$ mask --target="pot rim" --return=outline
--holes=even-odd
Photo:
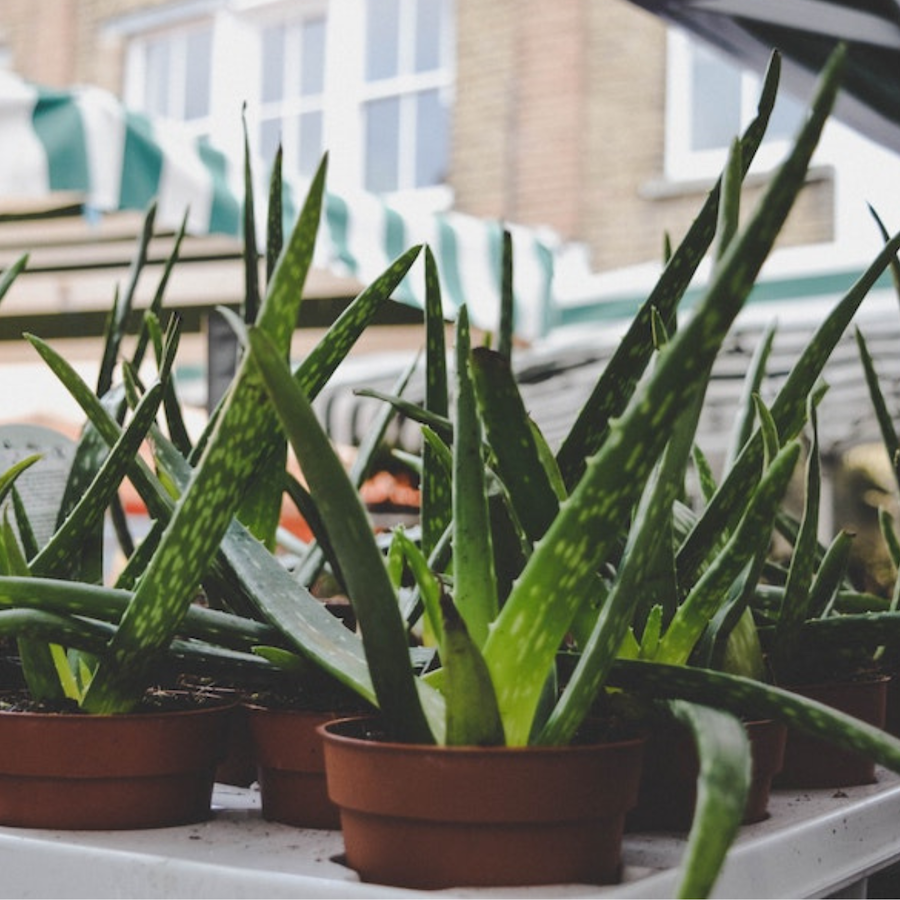
[[[648,740],[645,734],[638,734],[633,737],[597,741],[586,743],[558,745],[489,746],[471,745],[453,745],[406,743],[369,738],[340,733],[340,728],[349,728],[364,722],[378,723],[377,715],[355,715],[333,719],[315,728],[324,741],[348,747],[367,746],[377,748],[375,752],[404,752],[422,754],[438,752],[455,755],[516,756],[526,753],[550,756],[563,754],[569,756],[577,753],[588,754],[595,753],[598,748],[627,747],[642,745]]]

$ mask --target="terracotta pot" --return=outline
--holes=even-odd
[[[895,671],[889,676],[890,679],[887,690],[885,725],[885,730],[896,737],[900,737],[900,678]]]
[[[329,793],[340,809],[347,862],[363,881],[423,889],[470,886],[576,883],[616,883],[620,878],[622,837],[626,812],[636,803],[644,739],[563,747],[491,748],[406,745],[367,738],[374,720],[366,718],[344,719],[322,726]]]
[[[248,719],[248,713],[245,707],[238,699],[239,695],[234,692],[235,708],[229,723],[224,755],[216,769],[215,782],[241,787],[249,787],[257,778],[257,766],[254,745]]]
[[[687,831],[691,827],[696,803],[696,784],[699,771],[699,762],[693,742],[685,728],[673,723],[651,730],[646,746],[638,802],[626,819],[626,828],[630,831]],[[751,781],[743,823],[748,825],[768,818],[768,806],[774,777],[782,768],[787,734],[785,726],[772,720],[761,720],[744,723],[750,743],[752,766]]]
[[[784,764],[774,783],[775,788],[818,788],[837,787],[875,783],[875,762],[870,757],[851,751],[844,750],[790,728],[786,743]],[[886,717],[886,702],[889,677],[880,677],[869,680],[827,683],[789,688],[794,692],[826,704],[878,727],[884,728]]]
[[[337,717],[332,713],[270,708],[248,703],[246,711],[255,754],[263,817],[268,820],[307,828],[336,829],[340,827],[339,811],[328,797],[322,739],[317,728]]]
[[[30,828],[79,829],[126,829],[163,827],[197,822],[209,818],[216,766],[223,751],[226,732],[233,705],[223,703],[181,710],[106,716],[71,713],[59,714],[12,711],[0,711],[0,824]]]

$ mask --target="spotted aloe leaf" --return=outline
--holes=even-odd
[[[651,357],[654,349],[651,337],[652,321],[655,314],[666,324],[674,323],[677,306],[716,234],[720,188],[718,184],[711,192],[684,239],[669,260],[662,275],[634,319],[559,449],[557,460],[565,482],[570,487],[582,476],[587,458],[605,441],[611,419],[624,409]],[[756,116],[745,131],[741,141],[742,170],[746,174],[765,133],[775,100],[780,72],[780,57],[777,53],[772,56],[759,102]]]
[[[244,596],[256,614],[277,625],[295,650],[309,657],[365,699],[377,702],[359,638],[347,629],[293,579],[292,575],[236,521],[231,521],[214,562],[218,577]],[[402,278],[419,251],[415,247],[405,254],[352,303],[294,372],[294,381],[307,396],[314,397]],[[163,475],[172,487],[166,489],[142,458],[135,459],[128,474],[153,518],[166,524],[171,516],[175,497],[186,489],[192,475],[191,467],[174,447],[168,447],[158,434],[156,444],[166,452],[160,459]],[[114,443],[122,432],[119,425],[65,359],[39,338],[29,336],[31,343],[68,389],[108,444]],[[133,585],[128,563],[118,583],[125,588]],[[146,544],[153,550],[153,542],[146,539],[134,556],[138,557]],[[195,606],[189,606],[188,620],[194,616]],[[256,643],[273,643],[272,635]],[[436,720],[442,720],[442,709],[433,715]],[[136,571],[142,572],[146,563],[140,562]]]
[[[784,689],[752,679],[707,669],[632,660],[617,660],[610,673],[608,685],[658,699],[682,699],[701,704],[714,706],[744,717],[772,718],[800,731],[844,749],[862,753],[895,772],[900,772],[900,740],[882,729],[822,703]]]
[[[277,411],[327,529],[330,542],[340,563],[343,579],[358,620],[371,675],[385,727],[393,739],[419,743],[432,743],[434,738],[419,697],[419,691],[428,692],[428,687],[416,681],[410,661],[408,635],[382,553],[375,539],[373,527],[357,490],[321,426],[309,401],[291,378],[289,371],[264,331],[255,327],[249,331],[251,356],[262,373],[272,403]]]
[[[489,673],[479,648],[470,637],[465,624],[450,596],[445,594],[441,605],[443,616],[442,637],[440,646],[441,666],[443,674],[441,690],[446,699],[446,742],[451,745],[471,745],[482,746],[501,745],[505,743],[503,727]]]
[[[829,358],[869,291],[900,249],[900,233],[891,239],[847,293],[824,320],[790,372],[770,409],[782,443],[796,437],[806,421],[808,399],[815,393],[817,383]],[[691,581],[702,562],[722,533],[731,531],[743,508],[745,498],[761,469],[763,442],[761,433],[757,430],[748,439],[711,500],[680,548],[677,556],[679,579],[683,582]]]
[[[472,640],[481,648],[487,638],[490,625],[497,613],[498,602],[483,453],[482,432],[469,365],[470,345],[467,311],[464,306],[460,311],[456,334],[456,364],[457,388],[452,470],[454,602]]]
[[[751,779],[751,759],[750,746],[745,727],[736,716],[710,707],[679,701],[669,701],[669,707],[674,717],[688,727],[696,748],[700,766],[697,782],[695,811],[680,868],[680,877],[675,896],[681,898],[706,897],[710,895],[730,847],[743,821]]]
[[[734,534],[697,581],[677,610],[659,645],[655,659],[662,662],[685,664],[711,619],[722,605],[722,598],[727,596],[729,589],[749,563],[768,551],[776,512],[781,503],[799,457],[800,445],[795,441],[787,445],[773,461],[755,492],[748,501],[746,512]]]
[[[205,450],[188,490],[181,495],[169,522],[85,696],[83,704],[87,712],[114,713],[132,709],[143,694],[154,656],[162,652],[174,635],[224,535],[248,484],[252,481],[264,452],[259,436],[278,427],[273,411],[264,401],[265,390],[254,362],[248,355],[243,358],[212,437]],[[287,356],[307,272],[311,264],[324,191],[325,161],[315,176],[295,230],[272,278],[258,318],[259,328],[268,334],[281,355]]]
[[[498,352],[480,346],[472,351],[471,366],[472,377],[488,443],[491,449],[496,470],[506,487],[517,517],[530,541],[538,541],[558,511],[559,501],[551,476],[546,469],[536,429],[528,416],[508,359]]]
[[[828,62],[812,110],[787,159],[773,179],[745,228],[732,240],[692,318],[675,335],[660,356],[656,368],[639,387],[621,416],[611,424],[609,436],[596,454],[589,459],[585,472],[528,562],[491,629],[485,650],[509,744],[527,744],[540,695],[561,643],[577,611],[589,595],[593,578],[616,540],[666,444],[672,426],[701,390],[721,343],[743,305],[804,181],[809,162],[834,100],[845,53],[841,47]]]
[[[444,320],[439,276],[431,248],[425,247],[425,281],[426,363],[425,410],[446,420],[449,412],[449,399]],[[422,453],[421,494],[421,543],[426,556],[432,552],[450,523],[452,512],[452,504],[448,482],[437,459],[435,447],[426,441]]]
[[[859,353],[864,370],[867,386],[882,438],[882,442],[890,460],[896,483],[900,486],[900,440],[882,391],[877,370],[863,333],[857,327],[855,334]]]

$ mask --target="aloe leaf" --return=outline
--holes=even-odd
[[[60,577],[67,573],[83,539],[83,533],[102,526],[103,516],[147,434],[154,419],[164,392],[163,384],[157,382],[145,395],[128,425],[100,468],[92,484],[85,492],[79,502],[38,555],[31,562],[31,570],[36,575],[53,575]]]
[[[732,241],[694,315],[678,332],[660,355],[657,366],[640,387],[619,419],[610,428],[610,436],[588,463],[584,475],[526,565],[495,622],[484,649],[510,744],[526,743],[540,694],[561,642],[599,569],[664,447],[672,425],[703,388],[707,374],[725,336],[746,299],[804,180],[809,161],[834,99],[845,52],[839,48],[828,61],[813,108],[791,152],[769,186],[744,230]]]
[[[296,576],[302,584],[311,585],[320,572],[327,556],[339,577],[340,565],[330,548],[325,528],[308,492],[304,492],[306,500],[302,500],[296,488],[291,495],[295,501],[301,500],[299,507],[318,541],[310,544],[296,571]],[[350,469],[350,479],[358,490],[370,474],[376,457],[382,446],[386,432],[395,415],[391,406],[387,406],[375,416],[359,446]],[[395,394],[402,394],[419,363],[417,356],[400,374],[392,387]]]
[[[804,424],[807,404],[825,365],[866,295],[900,247],[899,233],[885,247],[826,318],[793,367],[770,409],[783,444],[797,435]],[[707,507],[705,514],[679,549],[678,562],[680,580],[688,582],[722,531],[730,530],[743,508],[744,500],[758,473],[763,449],[761,435],[755,431],[743,448]]]
[[[24,254],[19,257],[8,267],[4,271],[0,277],[0,300],[1,302],[17,277],[27,266],[29,259],[29,254]]]
[[[472,379],[487,439],[495,459],[494,467],[506,487],[517,517],[530,541],[537,541],[544,533],[559,509],[559,500],[542,461],[535,428],[527,413],[508,360],[497,352],[482,347],[473,349],[471,356]]]
[[[445,594],[442,599],[443,622],[441,647],[442,691],[446,699],[447,709],[446,742],[450,745],[490,746],[505,744],[503,729],[489,672],[479,649],[468,633],[465,623],[451,598]]]
[[[243,493],[257,471],[265,446],[261,446],[259,434],[275,435],[274,414],[263,402],[265,391],[258,372],[245,356],[213,435],[195,472],[188,490],[181,495],[158,546],[139,583],[133,599],[84,698],[84,709],[96,713],[120,712],[132,708],[142,695],[153,658],[170,642],[235,513]],[[311,263],[324,190],[324,161],[313,182],[288,248],[281,259],[260,313],[258,326],[268,334],[282,356],[288,351],[305,278]]]
[[[39,577],[10,575],[0,578],[0,608],[9,609],[17,607],[43,609],[61,616],[77,616],[115,624],[133,598],[133,592],[94,584]],[[184,620],[184,633],[189,636],[236,649],[248,650],[258,644],[279,644],[278,632],[270,625],[192,604]],[[339,626],[352,638],[352,634],[343,626]]]
[[[289,371],[263,331],[253,327],[249,333],[252,358],[259,369],[324,521],[328,523],[329,538],[340,562],[347,590],[358,619],[372,680],[385,726],[394,739],[429,744],[434,740],[419,699],[409,659],[408,638],[395,593],[375,539],[372,526],[361,500],[306,397],[291,378]]]
[[[223,569],[222,577],[244,593],[267,619],[275,623],[297,650],[306,654],[365,699],[376,702],[360,641],[306,591],[301,589],[287,570],[234,520],[227,530],[217,562]],[[93,393],[67,362],[46,343],[32,335],[27,337],[84,410],[108,443],[114,443],[120,434],[120,428]],[[137,459],[129,475],[154,519],[168,523],[174,501],[142,459]],[[295,381],[313,394],[336,364],[348,338],[337,337],[325,343],[329,352],[305,360],[295,374]],[[388,295],[404,269],[400,266],[392,277],[385,276],[356,299],[368,312],[338,321],[349,321],[355,338],[381,300]],[[192,472],[185,462],[185,470],[178,473],[176,494],[186,488]],[[443,710],[442,706],[431,717],[433,721],[443,721]],[[190,605],[186,621],[195,614],[196,606]],[[134,556],[139,556],[150,539],[146,539]],[[127,567],[118,583],[127,584]]]
[[[481,427],[470,369],[470,341],[467,311],[464,305],[459,312],[456,333],[456,411],[453,453],[452,499],[453,507],[453,547],[454,601],[472,640],[481,648],[488,637],[489,626],[497,614],[498,600],[489,517]]]
[[[448,441],[452,439],[454,428],[450,420],[444,415],[439,415],[422,406],[397,395],[380,391],[376,389],[362,387],[354,389],[354,395],[362,397],[367,397],[380,400],[394,407],[396,411],[400,413],[410,420],[430,429]]]
[[[666,552],[660,545],[672,535],[666,526],[670,523],[672,503],[680,487],[685,457],[685,445],[690,445],[690,428],[684,428],[679,421],[660,467],[649,478],[636,513],[623,558],[612,587],[602,603],[592,629],[580,649],[578,661],[555,707],[550,713],[537,739],[541,744],[566,744],[572,740],[601,688],[615,656],[621,652],[635,618],[635,611],[642,600],[644,582],[648,571],[652,572]],[[653,643],[651,633],[646,632],[646,642],[635,648],[637,655]],[[654,614],[652,608],[646,619],[651,631]]]
[[[895,772],[900,772],[900,740],[877,727],[827,705],[784,689],[751,679],[706,669],[631,660],[617,660],[610,673],[608,682],[611,686],[660,699],[682,699],[727,710],[739,716],[775,719],[793,728],[842,748],[864,754]],[[816,625],[823,624],[829,620],[819,620]]]
[[[42,454],[37,453],[28,456],[20,460],[13,464],[0,474],[0,503],[4,500],[13,489],[16,479],[25,471],[43,458]]]
[[[504,359],[511,360],[513,343],[515,303],[513,278],[514,268],[514,261],[512,235],[507,229],[503,229],[502,240],[500,290],[500,319],[498,332],[497,351]]]
[[[393,545],[397,546],[411,572],[418,587],[428,622],[439,648],[443,645],[443,622],[444,618],[441,608],[442,586],[439,578],[429,567],[428,560],[419,546],[406,535],[402,528],[398,528],[393,535]]]
[[[821,475],[818,434],[815,411],[811,409],[812,442],[808,452],[805,487],[806,497],[799,533],[792,552],[787,581],[771,647],[771,662],[777,680],[793,679],[799,676],[793,657],[796,647],[797,635],[802,624],[808,617],[818,544]]]
[[[680,867],[680,877],[675,896],[681,898],[709,897],[731,845],[743,821],[751,779],[751,750],[745,727],[734,715],[708,707],[676,700],[668,702],[673,715],[689,728],[696,746],[700,767],[697,782],[695,812]]]
[[[283,495],[283,473],[287,460],[287,441],[280,436],[269,435],[266,460],[252,486],[243,499],[237,516],[263,544],[274,551],[281,514]],[[249,159],[249,147],[246,124],[244,119],[245,174],[245,234],[244,261],[245,277],[244,322],[249,325],[255,322],[260,310],[259,257],[256,241],[255,213],[253,209],[253,182]],[[267,226],[276,230],[268,235],[266,254],[267,271],[271,274],[270,261],[277,257],[281,242],[281,173],[282,153],[276,155],[270,179],[269,206]]]
[[[813,618],[828,614],[832,608],[840,589],[844,584],[853,546],[854,533],[842,529],[833,539],[816,571],[810,588],[807,606],[807,618]]]
[[[897,434],[891,415],[886,404],[875,365],[862,332],[857,327],[855,335],[859,353],[863,365],[865,377],[872,405],[875,412],[881,435],[883,444],[890,461],[896,484],[900,487],[900,438]]]
[[[439,275],[431,249],[425,246],[425,325],[426,331],[425,408],[429,414],[446,422],[448,441],[453,430],[449,422],[449,402],[445,331]],[[452,515],[452,499],[448,481],[436,457],[437,450],[426,441],[423,450],[421,481],[421,543],[426,556],[430,555],[450,523]]]
[[[139,371],[144,359],[148,343],[152,341],[155,328],[154,323],[158,323],[162,308],[166,289],[172,272],[180,254],[180,249],[186,233],[188,217],[187,210],[183,217],[174,241],[172,250],[167,258],[153,298],[142,316],[141,325],[131,358],[131,364],[135,371]]]
[[[261,298],[259,280],[259,252],[257,247],[255,197],[250,148],[246,117],[246,102],[242,108],[243,164],[244,191],[243,216],[243,232],[244,290],[243,313],[244,321],[248,324],[254,323],[261,305]],[[278,168],[279,158],[273,173]]]
[[[266,271],[267,279],[271,279],[283,247],[283,146],[279,144],[273,162],[269,188],[268,204],[266,253]]]
[[[896,567],[900,567],[900,540],[894,527],[892,515],[883,507],[879,507],[878,513],[879,529],[885,543],[892,564]]]
[[[750,560],[768,549],[775,514],[796,466],[800,449],[799,443],[795,441],[785,446],[770,466],[748,504],[744,517],[722,551],[717,555],[678,608],[660,644],[657,661],[685,664],[709,621],[721,605],[723,596]]]
[[[153,200],[146,210],[136,252],[132,258],[125,290],[120,294],[117,289],[114,302],[108,318],[103,351],[98,374],[97,395],[102,397],[112,385],[114,371],[122,342],[125,336],[138,282],[147,260],[147,251],[152,238],[158,204]]]
[[[560,447],[557,458],[566,485],[570,488],[581,478],[588,457],[598,449],[605,440],[611,419],[624,409],[653,353],[650,331],[653,310],[668,324],[674,324],[677,306],[715,236],[721,183],[716,184],[681,243],[668,261],[661,277],[638,312]],[[771,58],[755,117],[745,131],[741,140],[741,162],[745,175],[763,138],[775,100],[780,72],[780,54],[774,53]]]
[[[771,322],[766,327],[756,346],[743,382],[742,392],[725,456],[724,471],[730,469],[740,452],[752,434],[756,413],[755,397],[759,396],[777,331],[776,322]]]
[[[896,258],[890,263],[890,268],[892,279],[898,299],[900,299],[900,260]],[[882,236],[885,241],[889,241],[889,234],[883,222],[878,214],[873,207],[869,205],[870,214],[872,215]]]
[[[106,643],[113,631],[112,627],[105,623],[79,619],[37,609],[5,609],[0,612],[0,635],[13,636],[24,642],[45,648],[49,657],[57,690],[53,696],[62,700],[65,695],[61,687],[54,662],[49,650],[50,642],[78,648],[97,654],[102,653]],[[40,699],[47,699],[47,694],[36,694]]]

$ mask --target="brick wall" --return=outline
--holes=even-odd
[[[458,209],[477,215],[552,227],[566,238],[586,242],[594,268],[602,270],[659,258],[665,232],[677,241],[692,221],[704,199],[706,187],[661,195],[647,192],[663,175],[666,30],[657,18],[622,0],[457,0],[457,82],[450,178]],[[28,78],[48,84],[91,83],[121,92],[123,43],[103,27],[113,18],[137,9],[166,5],[168,0],[4,0],[0,5],[0,39],[13,50],[13,67]],[[824,240],[831,236],[833,184],[827,178],[809,185],[792,215],[783,242]],[[759,189],[748,190],[748,205]]]

